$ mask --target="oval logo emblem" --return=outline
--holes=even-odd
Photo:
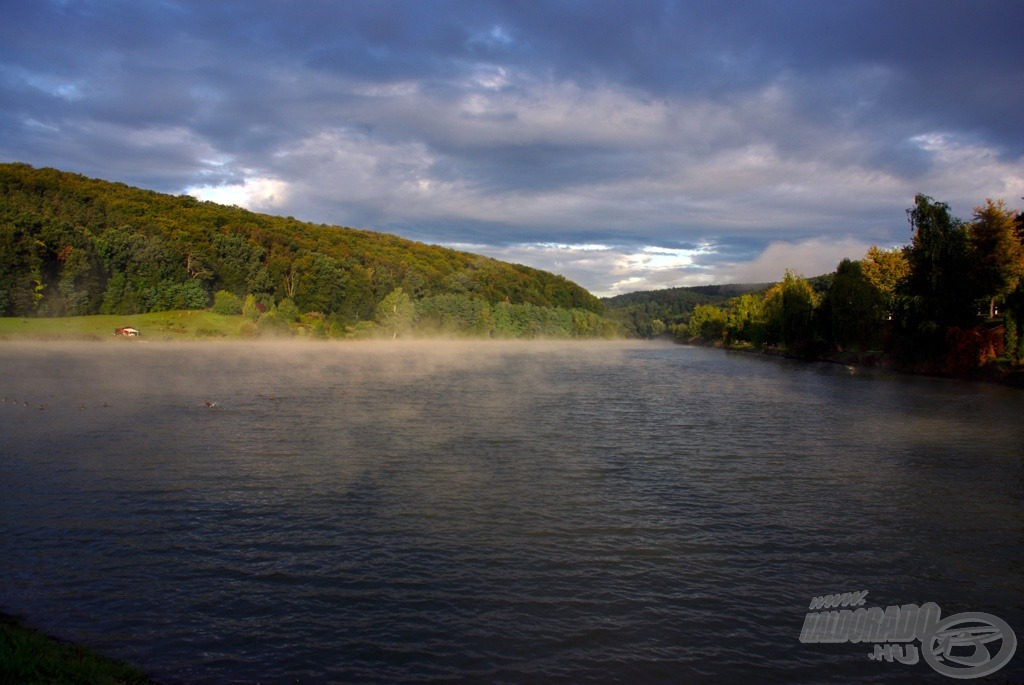
[[[950,616],[936,624],[931,635],[922,637],[922,649],[924,660],[939,673],[956,679],[968,679],[986,676],[998,670],[1012,658],[1016,648],[1016,636],[1008,624],[998,617],[983,612],[967,612]],[[997,652],[993,655],[992,649],[995,642],[1000,642]]]

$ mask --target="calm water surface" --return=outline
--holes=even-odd
[[[811,596],[868,589],[868,607],[934,601],[948,614],[977,610],[1001,617],[1024,639],[1024,394],[1019,390],[886,375],[704,349],[646,344],[471,343],[342,345],[118,344],[24,346],[5,342],[0,350],[0,533],[0,606],[51,632],[137,663],[165,683],[286,682],[697,682],[952,682],[922,663],[912,666],[868,660],[868,644],[801,645],[799,633]],[[998,680],[1024,681],[1023,647]]]

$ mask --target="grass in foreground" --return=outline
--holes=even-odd
[[[142,671],[125,663],[97,655],[80,646],[60,642],[25,625],[20,619],[0,613],[0,684],[44,685],[149,685],[153,683]]]

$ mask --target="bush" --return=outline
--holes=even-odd
[[[214,303],[212,309],[214,313],[225,315],[237,315],[242,313],[242,301],[232,293],[222,290],[215,293]]]
[[[257,338],[259,335],[259,330],[254,322],[247,319],[245,319],[238,325],[238,335],[242,338]]]
[[[720,341],[725,337],[728,321],[727,313],[713,305],[697,305],[692,314],[688,326],[688,334],[690,338],[699,339],[705,342],[715,342]]]
[[[261,313],[255,297],[255,296],[249,293],[244,302],[241,311],[242,314],[245,319],[254,323],[259,319]]]
[[[288,323],[293,323],[298,321],[300,317],[300,313],[298,308],[293,300],[289,298],[283,298],[277,307],[278,316]]]
[[[285,335],[290,334],[291,330],[289,322],[285,318],[281,316],[277,310],[270,310],[260,315],[256,324],[260,334],[281,335]]]

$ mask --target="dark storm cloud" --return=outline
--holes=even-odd
[[[163,2],[9,0],[0,23],[0,159],[49,165],[171,192],[184,192],[318,221],[394,231],[425,241],[469,245],[564,273],[601,292],[739,277],[786,265],[811,273],[872,244],[907,242],[903,210],[920,191],[950,202],[961,216],[990,195],[1013,202],[1024,193],[1024,137],[1018,132],[1024,111],[1024,4],[1015,0],[958,2],[563,2]]]

